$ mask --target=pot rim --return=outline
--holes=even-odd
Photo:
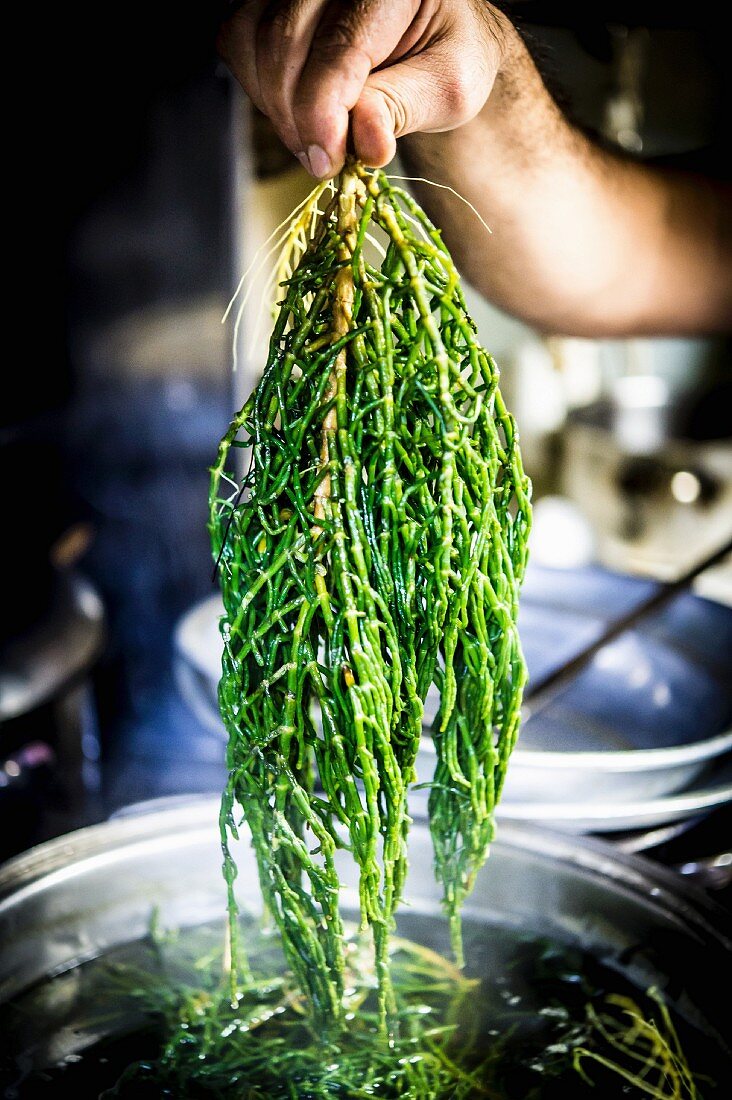
[[[129,858],[132,850],[138,849],[140,855],[165,848],[172,853],[195,842],[198,836],[209,842],[217,824],[220,798],[202,794],[155,799],[149,808],[144,802],[131,808],[135,812],[68,833],[29,849],[0,866],[0,919],[8,916],[27,899],[78,873],[83,864],[89,870]],[[629,894],[661,909],[685,925],[711,936],[732,953],[732,931],[729,913],[700,888],[676,872],[637,855],[621,852],[607,841],[504,820],[499,825],[494,845],[517,849],[570,866],[600,881],[608,891]],[[427,829],[426,824],[415,822],[411,829]]]

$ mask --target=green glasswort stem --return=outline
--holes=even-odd
[[[388,942],[407,871],[408,793],[421,736],[424,698],[433,682],[442,698],[434,735],[437,763],[428,804],[437,870],[457,960],[463,964],[459,913],[493,837],[493,815],[516,738],[526,673],[516,626],[518,593],[525,569],[530,518],[530,485],[521,464],[516,427],[499,394],[497,365],[480,345],[451,259],[434,227],[411,197],[379,172],[351,163],[340,176],[336,194],[290,280],[275,322],[263,377],[222,441],[210,484],[210,531],[224,602],[221,710],[228,732],[228,778],[220,814],[232,929],[232,955],[236,961],[234,867],[229,847],[239,805],[251,831],[263,896],[281,932],[288,962],[323,1027],[342,1027],[344,954],[336,852],[346,848],[358,867],[362,926],[373,929],[381,1027],[394,1028],[394,995],[389,975]],[[252,462],[237,494],[228,499],[232,447],[249,447]],[[385,241],[385,255],[378,267],[365,257],[367,233]],[[313,721],[312,704],[319,705],[322,727]]]

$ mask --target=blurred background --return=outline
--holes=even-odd
[[[231,371],[231,330],[220,321],[239,274],[271,230],[309,188],[309,180],[217,63],[212,43],[222,4],[156,13],[134,0],[108,15],[83,3],[43,20],[46,59],[38,65],[33,32],[26,81],[40,97],[34,124],[19,137],[16,154],[25,167],[29,278],[16,323],[32,354],[11,357],[0,423],[2,482],[8,520],[2,546],[3,613],[0,658],[0,857],[141,800],[221,789],[224,740],[214,705],[218,662],[217,607],[205,526],[208,471],[220,436],[261,370],[264,336],[253,346],[254,312],[244,312],[238,372]],[[526,743],[529,753],[691,750],[692,767],[654,788],[605,791],[608,803],[626,802],[624,814],[555,817],[560,793],[517,786],[507,812],[585,831],[613,832],[640,848],[659,844],[732,800],[729,732],[732,725],[732,570],[719,551],[732,536],[732,380],[729,339],[591,341],[543,337],[469,294],[483,342],[501,365],[504,393],[519,422],[526,464],[535,486],[536,518],[521,629],[536,690],[564,684],[563,693],[527,704]],[[599,2],[579,19],[573,3],[509,3],[556,97],[577,124],[630,155],[722,176],[727,172],[731,86],[726,43],[707,4],[677,12],[672,4]],[[562,670],[589,647],[596,649],[571,683]],[[671,601],[662,594],[696,570]]]

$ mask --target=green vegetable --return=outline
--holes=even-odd
[[[429,685],[436,684],[442,701],[433,733],[438,759],[428,801],[437,875],[442,884],[456,955],[461,963],[460,909],[493,837],[493,815],[517,733],[525,669],[516,628],[517,598],[525,566],[530,507],[515,425],[500,396],[496,364],[480,345],[454,267],[437,231],[409,195],[381,173],[347,165],[325,210],[318,205],[329,189],[321,185],[293,221],[280,270],[288,272],[262,379],[222,441],[210,484],[210,532],[224,600],[221,711],[229,733],[229,779],[222,801],[221,822],[234,960],[238,957],[233,886],[236,871],[227,839],[237,834],[237,803],[251,830],[263,896],[282,934],[286,958],[322,1027],[343,1026],[344,952],[336,853],[345,848],[359,867],[361,923],[373,931],[381,1027],[395,1030],[395,1000],[389,972],[388,944],[407,869],[408,793],[422,730],[423,704]],[[231,497],[233,447],[247,449],[251,466]],[[366,254],[375,234],[384,254],[377,266]]]
[[[433,1100],[442,1097],[501,1100],[564,1100],[622,1095],[639,1100],[701,1100],[700,1084],[713,1082],[691,1070],[667,1005],[655,988],[642,995],[576,952],[545,941],[516,942],[507,970],[493,960],[490,975],[481,981],[468,978],[438,952],[396,936],[391,938],[389,959],[396,990],[399,1036],[387,1043],[380,1034],[370,942],[347,926],[344,943],[348,991],[345,1001],[347,1027],[335,1034],[318,1031],[303,995],[283,967],[279,940],[275,930],[257,931],[250,925],[242,930],[252,951],[253,975],[239,986],[235,1006],[221,977],[222,952],[216,928],[160,935],[134,964],[127,958],[107,959],[93,972],[100,1020],[89,1022],[103,1032],[116,1012],[126,1028],[131,1018],[140,1019],[144,1059],[121,1062],[114,1048],[97,1048],[105,1067],[110,1065],[117,1084],[101,1094],[103,1099],[153,1096],[323,1100],[328,1097]],[[506,930],[493,929],[493,943],[506,943]],[[606,978],[617,992],[607,994]]]
[[[609,994],[599,1013],[591,1003],[587,1007],[588,1036],[593,1040],[592,1045],[577,1046],[573,1053],[573,1065],[585,1081],[592,1085],[589,1062],[621,1077],[641,1095],[661,1100],[702,1100],[696,1082],[702,1079],[691,1071],[665,1001],[654,986],[646,992],[652,1004],[647,1012],[627,995]]]
[[[232,1007],[226,987],[208,982],[212,969],[208,958],[191,985],[180,978],[161,982],[159,973],[122,966],[109,970],[108,991],[135,1004],[156,1021],[161,1039],[155,1058],[130,1064],[106,1097],[129,1096],[147,1083],[154,1084],[160,1095],[268,1098],[289,1097],[325,1098],[408,1097],[430,1100],[440,1097],[469,1098],[496,1095],[484,1084],[494,1052],[475,1050],[470,1026],[457,1040],[458,1023],[479,990],[479,982],[464,977],[451,962],[425,947],[394,937],[390,944],[390,963],[398,990],[399,1038],[386,1044],[380,1034],[369,946],[347,929],[344,942],[348,994],[343,1002],[348,1027],[338,1034],[318,1033],[299,989],[279,970],[266,936],[257,936],[256,974],[238,988],[237,1004]]]

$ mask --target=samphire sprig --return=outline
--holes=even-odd
[[[210,532],[224,600],[221,711],[229,733],[227,782],[220,821],[231,916],[235,916],[234,865],[227,841],[237,833],[237,803],[251,831],[264,899],[280,930],[289,964],[322,1024],[337,1028],[342,1020],[344,960],[336,852],[345,848],[358,866],[361,924],[372,929],[382,1025],[387,1030],[395,1006],[388,965],[388,941],[407,871],[408,791],[422,732],[423,701],[433,682],[442,698],[433,733],[438,759],[428,801],[436,864],[457,957],[461,960],[460,911],[493,836],[493,815],[517,733],[525,670],[516,627],[518,593],[525,567],[530,514],[529,484],[522,468],[515,423],[502,402],[495,363],[480,345],[451,259],[437,230],[412,198],[383,174],[349,163],[337,181],[331,202],[321,211],[322,186],[298,217],[298,261],[284,285],[263,377],[222,441],[210,484]],[[250,467],[231,495],[234,447],[247,450]]]

